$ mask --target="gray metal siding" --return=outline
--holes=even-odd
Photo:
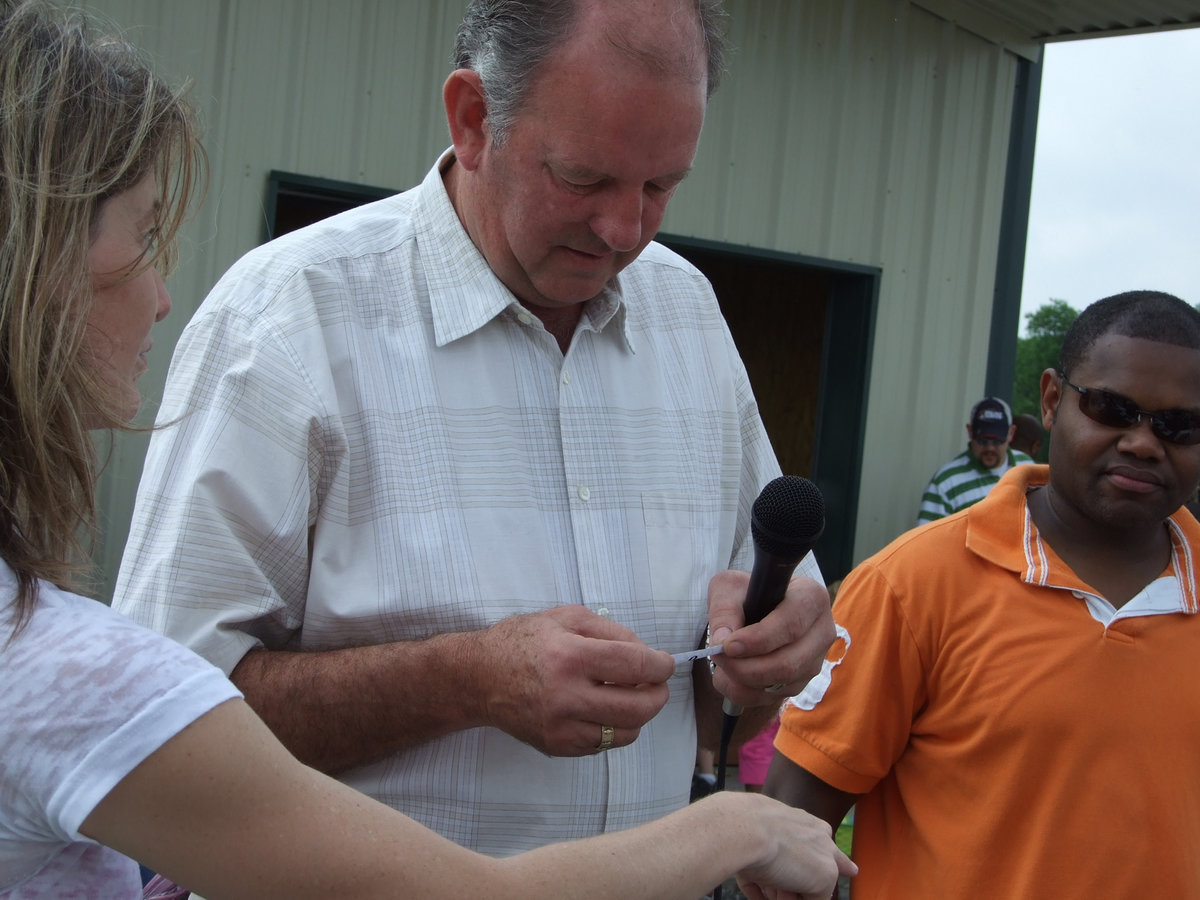
[[[907,2],[789,2],[782,0],[736,0],[732,4],[735,52],[727,81],[712,101],[695,172],[674,200],[663,227],[669,232],[882,268],[855,555],[860,560],[913,523],[921,491],[933,470],[962,446],[967,412],[984,388],[1010,118],[1017,61],[1009,52]]]

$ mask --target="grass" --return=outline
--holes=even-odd
[[[852,836],[853,828],[852,821],[848,820],[844,820],[838,828],[834,836],[837,846],[845,853],[849,856],[851,849]]]

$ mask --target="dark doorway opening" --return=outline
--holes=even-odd
[[[768,433],[784,473],[808,476],[822,492],[826,509],[826,529],[814,552],[828,581],[842,578],[852,567],[872,341],[880,272],[870,267],[840,265],[804,257],[662,234],[657,239],[688,259],[709,278],[746,367]]]
[[[264,242],[338,213],[398,193],[393,189],[364,185],[272,170],[269,174],[265,207],[266,213],[263,238]]]

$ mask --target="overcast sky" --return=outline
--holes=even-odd
[[[1022,294],[1021,330],[1024,334],[1025,316],[1053,298],[1061,298],[1077,309],[1111,293],[1140,288],[1163,290],[1200,304],[1200,27],[1177,31],[1049,44],[1045,52],[1027,251]]]

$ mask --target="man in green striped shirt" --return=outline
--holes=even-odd
[[[998,397],[986,397],[973,407],[967,429],[969,440],[967,449],[938,469],[924,491],[917,519],[918,525],[941,518],[975,503],[984,498],[1005,472],[1012,466],[1034,462],[1030,456],[1009,446],[1015,430],[1009,405]]]

